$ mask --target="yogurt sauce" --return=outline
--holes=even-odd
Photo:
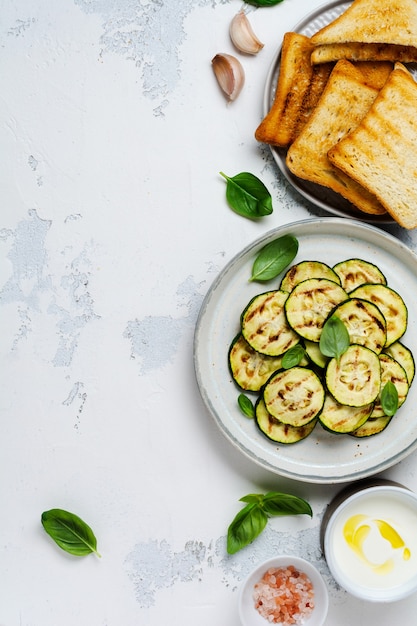
[[[356,499],[346,505],[339,513],[334,523],[329,540],[334,561],[343,576],[350,580],[353,585],[376,589],[388,589],[404,584],[417,574],[417,511],[415,502],[392,492],[383,494],[369,494],[365,497]]]

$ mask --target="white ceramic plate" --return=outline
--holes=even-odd
[[[253,260],[260,249],[269,242],[285,234],[295,235],[299,242],[299,252],[293,263],[303,260],[321,260],[332,266],[337,262],[353,257],[362,258],[376,264],[385,274],[388,284],[402,295],[408,308],[409,316],[408,329],[402,340],[417,357],[417,256],[399,240],[372,226],[362,222],[333,217],[300,221],[274,229],[247,247],[228,263],[211,286],[204,300],[196,326],[194,345],[194,358],[197,381],[204,402],[223,434],[247,457],[268,470],[291,478],[313,483],[337,483],[366,477],[390,467],[405,457],[417,447],[417,421],[414,416],[417,399],[417,379],[411,388],[406,402],[397,413],[386,430],[378,435],[365,439],[356,439],[347,435],[337,435],[327,432],[318,424],[312,434],[304,440],[292,445],[279,445],[267,439],[258,429],[254,421],[244,417],[238,408],[237,399],[240,391],[231,378],[228,365],[228,350],[231,342],[238,332],[241,312],[254,295],[278,286],[282,276],[268,283],[249,282]]]
[[[353,205],[342,197],[331,190],[316,184],[301,179],[293,175],[285,164],[286,150],[274,147],[270,147],[273,157],[279,169],[287,180],[302,196],[321,208],[337,216],[348,217],[376,224],[393,223],[392,218],[385,216],[370,215],[360,211]],[[309,37],[338,17],[348,8],[351,3],[338,0],[324,5],[306,17],[291,30],[305,35]],[[274,58],[267,76],[263,106],[263,114],[266,115],[270,108],[274,99],[276,87],[280,66],[281,46]]]

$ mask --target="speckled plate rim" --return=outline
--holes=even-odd
[[[307,439],[292,445],[279,445],[269,440],[258,430],[254,421],[243,417],[237,405],[238,389],[230,375],[227,356],[230,343],[238,332],[240,315],[252,296],[279,285],[281,276],[267,285],[248,281],[253,261],[260,248],[278,237],[288,234],[296,236],[299,242],[299,252],[293,263],[308,259],[323,261],[331,265],[350,257],[361,257],[379,266],[385,274],[389,285],[403,296],[409,312],[408,329],[402,341],[417,355],[417,256],[400,240],[369,224],[344,218],[327,217],[303,220],[273,229],[246,247],[227,263],[208,290],[200,310],[196,325],[194,339],[194,365],[197,384],[204,403],[223,435],[246,457],[266,469],[289,478],[312,483],[338,483],[365,478],[382,471],[399,462],[417,448],[417,421],[413,413],[417,400],[417,382],[412,385],[406,402],[396,414],[386,431],[374,437],[362,439],[328,433],[319,424]]]
[[[373,224],[389,224],[395,221],[387,215],[382,216],[367,214],[360,211],[345,199],[331,190],[298,178],[286,167],[286,149],[270,146],[271,153],[279,169],[291,186],[307,200],[330,213],[342,217],[346,217]],[[339,16],[352,3],[344,0],[338,0],[324,4],[303,18],[291,31],[310,36]],[[274,98],[279,70],[282,45],[280,46],[273,59],[266,79],[263,103],[263,116],[268,113]]]

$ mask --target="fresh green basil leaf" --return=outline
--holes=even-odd
[[[227,553],[234,554],[252,542],[265,528],[268,519],[266,513],[255,503],[249,503],[237,514],[228,529],[227,538]]]
[[[313,515],[311,507],[308,502],[296,496],[289,494],[278,492],[269,492],[265,494],[248,494],[239,500],[248,504],[237,514],[228,529],[227,540],[227,553],[233,554],[253,541],[264,529],[270,516],[291,515],[307,514],[311,516]]]
[[[346,351],[350,343],[350,339],[348,331],[342,320],[335,315],[333,315],[325,322],[320,336],[319,347],[322,354],[328,357],[335,357],[338,361],[341,355]]]
[[[398,408],[398,393],[397,389],[395,385],[392,381],[387,381],[387,382],[382,389],[380,397],[381,405],[385,415],[389,416],[393,416],[396,412]]]
[[[259,252],[253,264],[252,271],[252,275],[249,281],[259,281],[261,282],[270,280],[274,278],[288,266],[294,259],[298,251],[298,241],[293,235],[285,235],[265,245]]]
[[[238,397],[238,404],[241,411],[246,417],[251,418],[251,419],[255,417],[255,411],[254,406],[252,402],[246,395],[242,394],[241,393]]]
[[[226,198],[231,208],[237,213],[247,218],[256,219],[271,214],[273,211],[271,194],[261,180],[252,174],[247,172],[243,172],[231,177],[228,176],[222,172],[219,173],[227,180],[226,193]]]
[[[310,504],[305,500],[293,495],[279,492],[270,492],[264,495],[261,505],[264,511],[269,515],[273,516],[306,514],[312,516],[312,510]]]
[[[97,550],[97,540],[91,528],[80,518],[76,515],[67,511],[60,509],[52,509],[41,514],[41,521],[44,529],[60,548],[69,553],[78,556],[83,556],[94,552],[98,557],[100,555]]]
[[[253,502],[254,503],[261,503],[265,495],[261,494],[249,494],[239,499],[241,500],[238,501],[249,503]]]
[[[281,364],[284,369],[289,369],[296,366],[300,363],[303,358],[305,354],[305,350],[301,344],[297,344],[285,352],[282,358]]]
[[[246,3],[257,7],[267,7],[274,6],[282,2],[284,0],[244,0]]]

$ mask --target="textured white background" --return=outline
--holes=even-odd
[[[322,2],[315,0],[285,0],[278,6],[250,12],[252,27],[266,46],[257,57],[242,57],[247,81],[239,100],[228,106],[214,79],[210,59],[218,52],[234,52],[227,31],[231,19],[241,6],[240,1],[45,0],[41,2],[2,0],[0,23],[1,248],[3,262],[0,267],[1,338],[0,497],[0,626],[181,626],[238,625],[237,588],[255,563],[280,551],[307,557],[322,570],[330,592],[330,607],[326,626],[414,625],[417,597],[384,608],[358,602],[336,587],[319,550],[319,520],[337,487],[306,485],[277,477],[247,461],[222,437],[202,404],[194,378],[192,348],[195,321],[203,298],[219,270],[242,248],[274,226],[323,214],[303,202],[281,179],[268,151],[257,144],[252,135],[261,118],[263,90],[268,69],[284,33]],[[225,533],[243,494],[285,489],[310,500],[315,517],[275,519],[254,545],[231,558],[225,552]],[[102,558],[76,559],[57,549],[39,524],[41,512],[55,506],[71,510],[87,521],[96,533]],[[260,176],[273,193],[274,214],[255,224],[236,215],[225,204],[225,184],[218,171],[234,174],[246,170]],[[415,454],[385,474],[414,488],[417,462]],[[414,249],[415,234],[392,228],[388,229]]]

